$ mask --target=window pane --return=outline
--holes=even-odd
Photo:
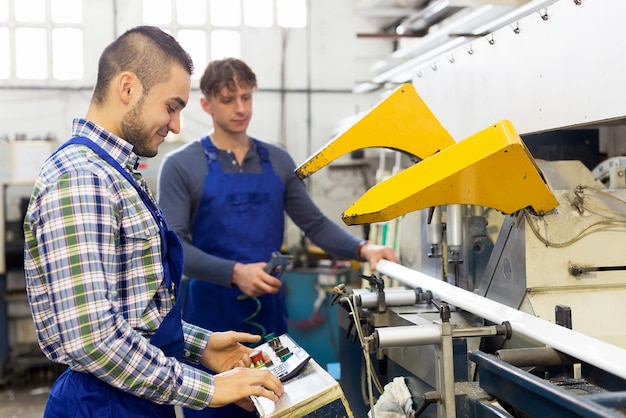
[[[0,28],[0,78],[5,79],[9,78],[10,74],[10,68],[9,61],[10,63],[9,46],[9,32],[8,28]]]
[[[82,23],[82,0],[51,0],[51,16],[53,22],[64,23]]]
[[[205,66],[207,62],[207,52],[206,31],[202,30],[179,30],[177,34],[177,40],[181,45],[191,56],[194,64],[195,70],[192,78],[197,79],[202,75]]]
[[[176,4],[177,16],[178,22],[182,24],[194,25],[198,25],[206,23],[206,0],[177,0]]]
[[[143,7],[142,5],[143,12],[142,17],[144,22],[150,24],[164,24],[171,23],[172,19],[172,5],[171,0],[143,0]]]
[[[241,54],[241,40],[239,31],[229,30],[213,30],[211,33],[211,59],[221,59],[227,57],[231,57],[240,58]]]
[[[46,30],[42,28],[16,28],[15,33],[16,74],[18,78],[25,79],[45,79],[47,76],[47,53],[46,42],[47,38]]]
[[[277,0],[277,25],[284,27],[302,28],[306,27],[307,21],[307,15],[306,0]]]
[[[15,19],[19,22],[44,22],[46,14],[45,7],[45,0],[20,0],[13,2],[15,15]]]
[[[7,21],[8,17],[8,0],[0,0],[0,21]]]
[[[52,36],[53,77],[59,80],[78,80],[83,78],[83,32],[81,29],[67,28],[61,29],[53,29]]]
[[[215,26],[239,26],[241,22],[241,4],[239,0],[210,0],[210,16],[211,24]]]
[[[244,0],[244,5],[243,12],[245,25],[253,27],[271,27],[273,24],[273,0]]]

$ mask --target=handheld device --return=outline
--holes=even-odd
[[[264,268],[265,272],[272,275],[280,280],[285,268],[290,264],[294,257],[291,255],[285,255],[278,251],[274,251],[272,254],[271,259],[269,260]]]
[[[283,273],[286,266],[295,258],[291,255],[285,255],[278,251],[274,251],[270,259],[266,264],[263,270],[267,273],[279,279],[280,279]],[[244,300],[249,298],[249,296],[242,294],[237,297],[238,300]],[[255,313],[253,317],[257,315]]]

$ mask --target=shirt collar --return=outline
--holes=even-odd
[[[136,170],[139,164],[139,157],[133,151],[133,145],[112,133],[92,122],[81,118],[75,118],[72,123],[72,135],[85,137],[93,141],[114,158],[121,166]]]

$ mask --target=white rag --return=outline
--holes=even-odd
[[[391,382],[385,385],[383,393],[377,401],[374,407],[376,418],[413,418],[415,414],[411,395],[406,384],[404,377],[395,377]],[[372,416],[371,411],[367,414],[371,418]]]

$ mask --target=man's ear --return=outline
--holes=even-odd
[[[202,96],[200,99],[200,103],[202,108],[207,114],[212,115],[212,110],[210,101],[205,98],[207,97]]]
[[[131,72],[126,71],[117,76],[117,87],[118,95],[122,103],[127,105],[131,103],[132,99],[139,91],[139,84],[137,78],[135,74]]]

